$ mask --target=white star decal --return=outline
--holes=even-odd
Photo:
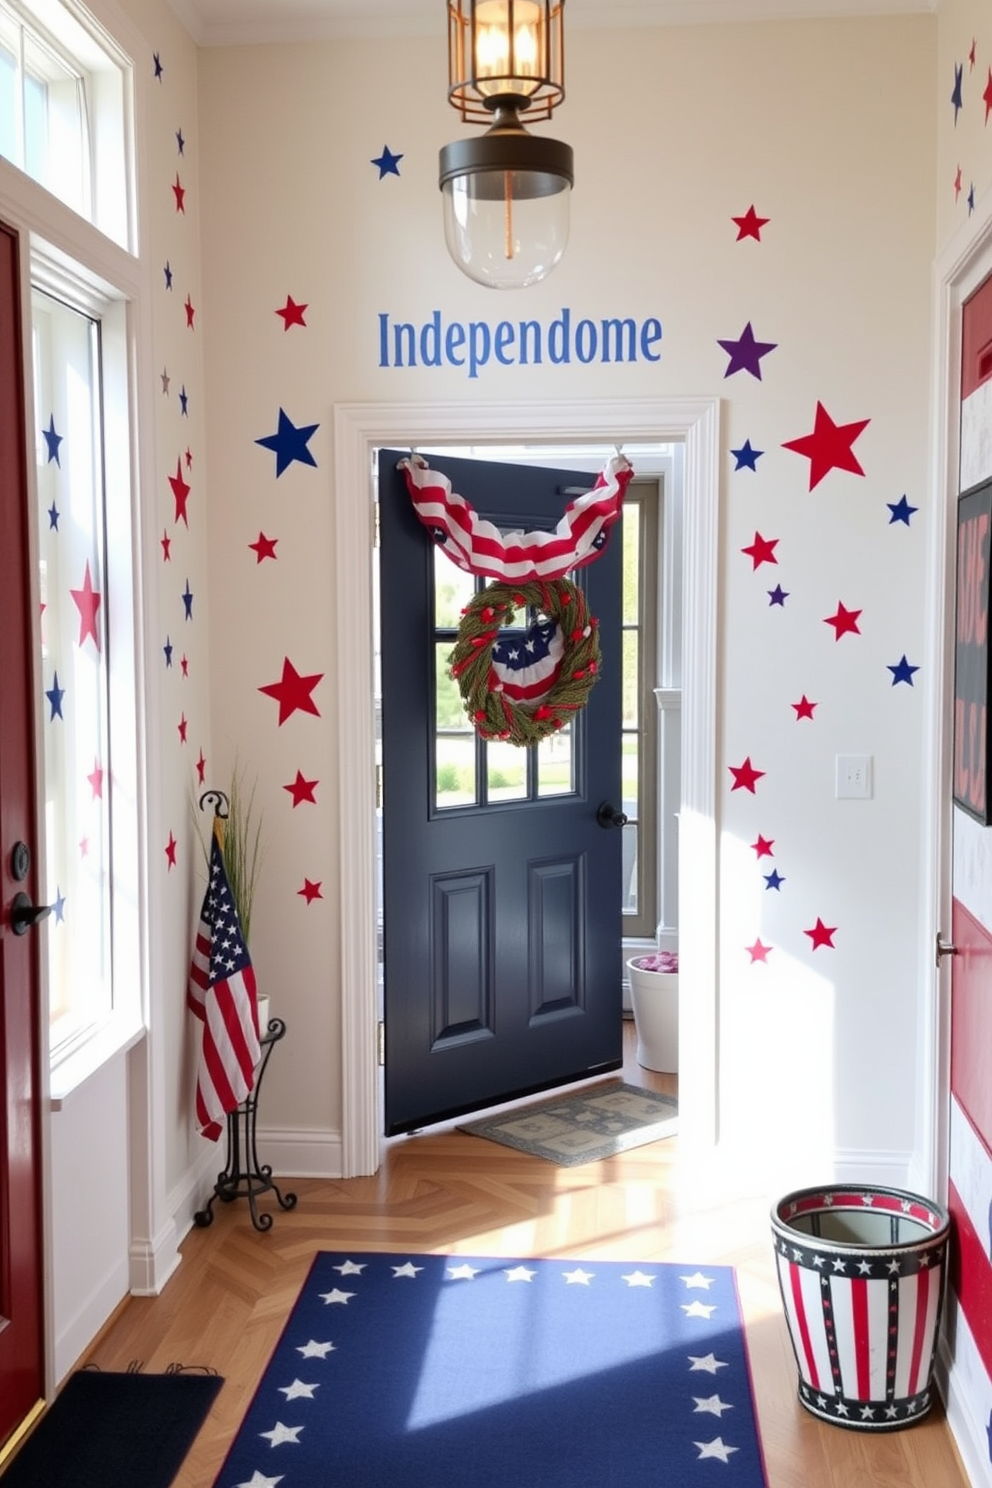
[[[708,1277],[698,1271],[690,1276],[681,1276],[680,1278],[687,1288],[696,1288],[709,1289],[713,1282],[714,1278]]]
[[[511,1268],[505,1268],[505,1272],[508,1282],[530,1282],[537,1273],[522,1265]]]
[[[298,1437],[304,1426],[289,1427],[277,1421],[276,1425],[271,1431],[259,1433],[262,1438],[269,1439],[272,1447],[287,1443],[300,1445]]]
[[[825,1257],[818,1255],[813,1255],[813,1266],[817,1268],[822,1268],[825,1263]]]
[[[832,1262],[833,1270],[836,1272],[845,1272],[847,1263],[843,1260],[839,1258],[835,1258]]]
[[[861,1420],[874,1420],[875,1414],[875,1409],[870,1406],[866,1405],[862,1407],[861,1414]]]
[[[305,1398],[312,1399],[314,1391],[319,1388],[319,1384],[306,1384],[295,1378],[291,1385],[284,1387],[278,1387],[279,1393],[283,1393],[288,1401],[298,1398]]]
[[[718,1393],[706,1398],[693,1397],[695,1404],[695,1413],[711,1413],[722,1418],[722,1412],[733,1408],[732,1403],[723,1403]]]
[[[703,1371],[715,1374],[720,1367],[729,1367],[727,1361],[717,1360],[713,1353],[703,1356],[688,1356],[690,1363],[690,1371]]]
[[[448,1268],[448,1275],[450,1279],[463,1279],[472,1280],[477,1273],[479,1268],[475,1268],[467,1263],[463,1263],[456,1266]]]
[[[693,1442],[699,1450],[699,1460],[706,1458],[716,1458],[725,1463],[729,1462],[729,1455],[740,1448],[724,1444],[722,1438],[718,1437],[707,1443]]]
[[[326,1305],[339,1304],[345,1305],[355,1294],[350,1292],[346,1292],[336,1288],[331,1291],[320,1295]]]
[[[588,1286],[595,1273],[588,1273],[579,1267],[571,1271],[567,1271],[562,1274],[568,1284],[578,1284]]]
[[[842,1401],[835,1401],[834,1408],[838,1416],[848,1417],[850,1413],[846,1404]]]
[[[623,1274],[622,1279],[631,1287],[650,1287],[655,1279],[655,1275],[643,1273],[639,1269],[631,1273]]]
[[[892,1259],[888,1264],[887,1268],[890,1274],[898,1274],[900,1270],[900,1264],[898,1260]]]
[[[335,1345],[331,1342],[321,1342],[310,1340],[305,1345],[296,1347],[304,1358],[325,1358],[327,1354],[335,1349]]]
[[[871,1272],[871,1263],[865,1260],[858,1263],[858,1271],[863,1275],[869,1275]]]
[[[709,1319],[716,1309],[716,1305],[708,1305],[695,1301],[690,1304],[681,1304],[681,1308],[687,1317],[698,1317]]]
[[[264,1475],[256,1469],[253,1473],[252,1479],[247,1482],[237,1485],[236,1488],[275,1488],[283,1479],[284,1474],[273,1477]]]
[[[334,1267],[342,1276],[351,1275],[360,1275],[367,1263],[355,1263],[351,1260],[347,1260],[342,1264]]]
[[[394,1278],[406,1277],[415,1278],[418,1273],[425,1268],[421,1266],[416,1266],[411,1261],[399,1266],[393,1265]]]

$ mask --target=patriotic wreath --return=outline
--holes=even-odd
[[[582,590],[566,579],[515,584],[491,583],[476,595],[463,611],[457,639],[449,660],[450,675],[457,683],[467,713],[480,737],[528,747],[561,728],[585,706],[599,673],[600,651],[597,620],[589,614]],[[538,619],[525,631],[501,638],[501,627],[513,624],[518,611],[536,610]]]

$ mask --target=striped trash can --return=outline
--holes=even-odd
[[[833,1185],[793,1191],[774,1204],[771,1218],[781,1296],[798,1367],[800,1403],[811,1413],[834,1424],[867,1431],[899,1430],[924,1416],[931,1406],[933,1371],[947,1269],[949,1215],[933,1201],[898,1189]]]

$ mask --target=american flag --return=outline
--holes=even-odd
[[[634,472],[628,461],[619,455],[609,459],[590,490],[570,502],[553,532],[538,531],[501,533],[494,524],[480,517],[464,497],[453,491],[449,480],[419,457],[399,461],[417,515],[451,560],[464,571],[511,583],[558,578],[595,560],[607,540],[608,530],[620,516],[624,494]]]
[[[187,993],[187,1005],[202,1024],[196,1095],[196,1119],[202,1135],[216,1141],[223,1129],[225,1117],[249,1095],[254,1086],[254,1071],[260,1057],[256,980],[224,865],[220,842],[215,827],[210,852],[210,880],[201,911]]]
[[[564,648],[564,640],[557,622],[549,620],[537,621],[527,630],[505,630],[491,652],[491,666],[506,697],[519,705],[537,704],[554,686],[560,672]]]

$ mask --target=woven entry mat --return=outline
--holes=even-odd
[[[459,1123],[458,1129],[546,1159],[566,1167],[604,1159],[675,1134],[677,1129],[678,1105],[677,1098],[617,1081],[554,1097],[471,1122]]]

